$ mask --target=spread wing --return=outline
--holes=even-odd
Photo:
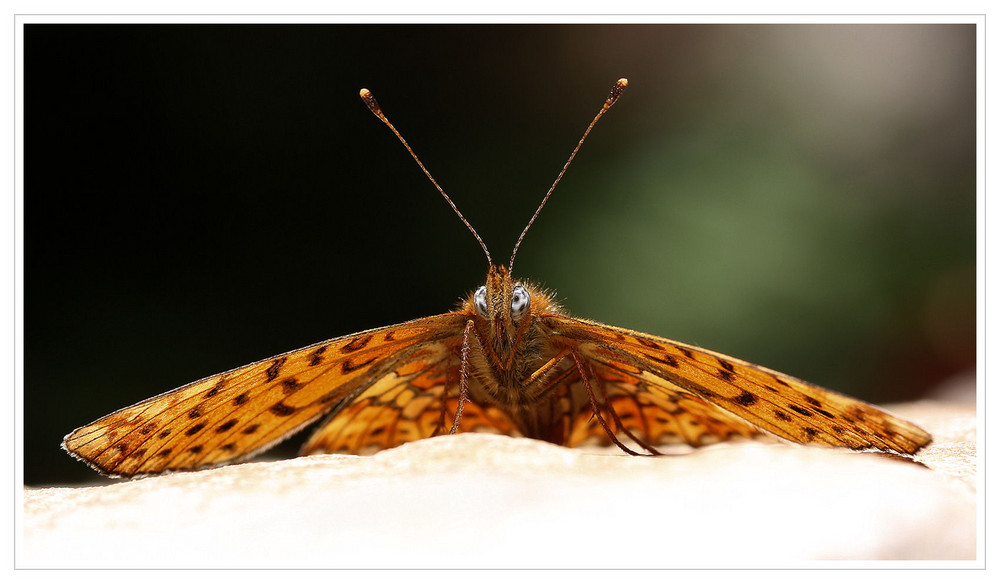
[[[711,434],[718,437],[728,424],[736,434],[746,435],[748,425],[795,442],[820,444],[858,449],[869,448],[911,454],[930,442],[931,436],[920,428],[869,404],[816,386],[784,374],[712,351],[663,338],[588,321],[552,314],[540,317],[555,344],[572,348],[589,362],[597,364],[596,371],[609,370],[631,379],[615,386],[619,392],[631,397],[632,409],[654,394],[683,413],[654,431],[664,434],[677,425],[684,428],[684,415],[703,424],[712,416],[722,423]],[[630,398],[618,398],[617,404],[629,404]],[[614,392],[609,392],[609,399],[614,401]]]
[[[78,429],[64,438],[63,448],[103,474],[115,476],[130,476],[216,465],[247,457],[280,442],[344,401],[352,399],[408,363],[432,359],[460,343],[466,317],[460,313],[448,313],[325,341],[197,381],[122,409]]]

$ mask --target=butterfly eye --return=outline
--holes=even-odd
[[[488,317],[487,292],[486,286],[482,286],[475,291],[474,300],[474,304],[477,311],[483,318]]]
[[[530,305],[530,297],[526,289],[522,286],[515,286],[512,291],[511,310],[511,314],[512,318],[517,319],[524,315],[527,311]]]

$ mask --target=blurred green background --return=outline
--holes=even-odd
[[[590,137],[520,250],[516,274],[555,289],[571,314],[714,348],[876,403],[920,398],[975,366],[975,28],[970,25],[538,25],[511,26],[27,25],[25,33],[25,483],[33,486],[94,481],[98,475],[59,450],[62,435],[106,413],[201,377],[327,338],[442,312],[481,281],[487,268],[481,250],[391,134],[364,107],[357,90],[367,86],[501,262],[617,77],[629,77],[630,87]],[[293,454],[301,437],[275,454]]]

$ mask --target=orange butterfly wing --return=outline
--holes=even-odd
[[[102,473],[114,476],[130,476],[215,465],[249,456],[281,441],[346,400],[351,400],[408,362],[434,358],[461,343],[461,334],[467,317],[460,313],[448,313],[325,341],[197,381],[114,412],[65,436],[63,448]]]
[[[334,453],[365,454],[394,447],[407,442],[446,433],[451,430],[458,405],[458,368],[451,354],[409,361],[376,382],[351,402],[346,401],[329,415],[327,419],[302,447],[301,454]],[[521,434],[508,416],[496,407],[468,401],[464,407],[457,432],[489,432],[517,436]]]
[[[632,388],[618,384],[618,389],[636,398],[639,387],[670,400],[677,399],[687,414],[702,423],[711,412],[710,406],[722,411],[711,415],[728,424],[734,416],[746,424],[733,427],[735,433],[745,435],[747,424],[794,442],[823,444],[857,449],[871,448],[912,454],[931,441],[930,435],[915,425],[895,417],[867,403],[816,386],[787,375],[719,353],[660,337],[554,314],[540,317],[554,342],[572,348],[587,361],[646,383]]]
[[[699,398],[639,378],[592,361],[589,364],[596,393],[601,396],[598,403],[603,416],[611,428],[620,439],[625,440],[630,433],[653,446],[672,444],[685,444],[696,447],[737,438],[752,439],[761,436],[760,429]],[[584,397],[576,399],[577,405],[570,416],[571,422],[565,445],[572,447],[590,443],[611,444],[609,437],[594,415],[581,380],[577,379],[571,383],[570,391]]]

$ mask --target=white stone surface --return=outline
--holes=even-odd
[[[25,489],[17,567],[157,568],[344,567],[511,567],[528,568],[798,566],[809,560],[972,560],[976,558],[976,422],[974,409],[926,401],[891,409],[931,431],[936,441],[916,458],[930,468],[873,454],[772,443],[719,444],[680,456],[635,458],[612,449],[572,450],[531,440],[470,433],[420,441],[367,457],[333,455],[237,465],[205,471],[167,475],[86,488]]]

